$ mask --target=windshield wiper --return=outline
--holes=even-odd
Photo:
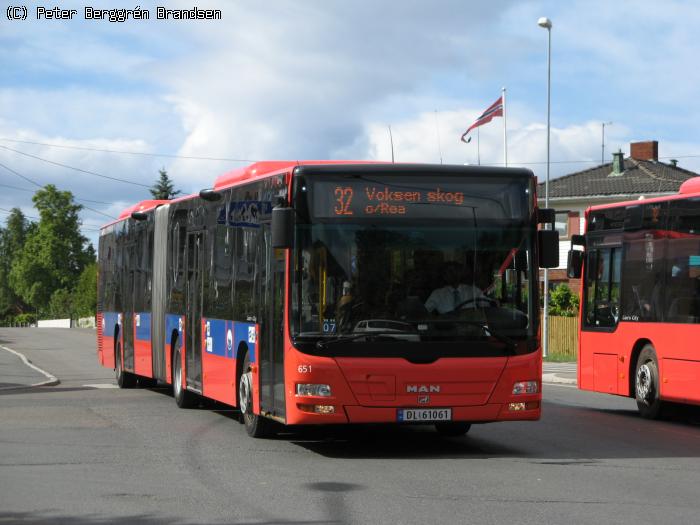
[[[355,340],[364,339],[369,341],[373,341],[377,338],[382,337],[388,337],[393,340],[400,340],[405,341],[401,336],[410,335],[419,335],[414,332],[381,331],[374,331],[372,332],[366,332],[343,336],[317,341],[316,346],[319,349],[323,349],[336,344],[350,342]]]
[[[434,323],[439,325],[443,324],[447,325],[452,324],[459,324],[481,328],[484,334],[492,337],[505,344],[512,354],[516,353],[517,342],[509,337],[489,326],[488,323],[480,321],[461,320],[455,319],[448,320],[431,320],[430,323]]]
[[[484,322],[463,320],[458,320],[455,322],[472,326],[476,326],[481,328],[485,335],[493,337],[506,345],[513,355],[517,352],[515,352],[517,345],[516,341],[494,329]]]

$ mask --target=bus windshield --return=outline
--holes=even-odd
[[[331,355],[338,346],[333,343],[382,342],[381,347],[427,343],[462,343],[468,341],[495,342],[491,356],[519,351],[517,346],[536,335],[536,324],[531,322],[534,302],[532,284],[536,282],[534,266],[530,261],[535,230],[528,213],[527,183],[523,181],[448,179],[427,183],[404,179],[372,177],[368,179],[305,181],[296,233],[292,296],[291,328],[293,338],[299,342],[313,342]]]

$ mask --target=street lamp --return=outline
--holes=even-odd
[[[550,167],[550,109],[551,105],[550,101],[551,81],[551,32],[552,24],[551,20],[546,17],[542,17],[538,19],[538,25],[543,28],[547,29],[548,35],[547,68],[548,68],[547,75],[547,162],[545,188],[545,208],[549,208],[549,189]],[[543,331],[543,357],[547,357],[548,353],[548,290],[549,280],[547,267],[544,270],[544,294]]]
[[[602,144],[601,165],[605,163],[604,156],[605,144],[604,140],[605,134],[605,126],[607,125],[611,125],[614,123],[610,121],[608,122],[602,122]]]

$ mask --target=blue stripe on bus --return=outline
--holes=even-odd
[[[257,336],[257,331],[256,324],[252,323],[215,319],[203,319],[205,324],[204,350],[207,354],[239,359],[238,350],[242,342],[249,348],[250,360],[253,364],[256,360]]]
[[[104,323],[103,336],[114,337],[114,328],[118,323],[118,318],[119,314],[116,312],[103,312],[102,316],[103,316]]]
[[[169,344],[171,343],[170,337],[173,331],[178,331],[181,338],[181,329],[180,324],[181,316],[177,314],[166,314],[165,322],[166,332],[166,343]]]
[[[231,321],[215,319],[202,319],[205,323],[205,352],[209,354],[232,358],[233,356],[233,340],[232,325]],[[227,334],[231,332],[230,336]]]
[[[146,341],[150,342],[151,338],[151,313],[136,313],[135,316],[136,338],[137,340]]]
[[[233,322],[234,330],[234,347],[237,353],[241,342],[244,342],[247,346],[249,350],[249,358],[251,363],[256,363],[257,345],[257,333],[256,324],[244,322]],[[235,356],[238,360],[238,355]]]

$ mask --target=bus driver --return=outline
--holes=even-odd
[[[425,308],[431,313],[436,311],[440,314],[444,314],[452,312],[458,308],[476,308],[481,299],[488,302],[488,299],[474,283],[472,272],[469,270],[464,280],[469,284],[460,283],[460,265],[456,262],[449,262],[445,264],[444,271],[446,286],[434,290],[428,298],[425,304]]]

